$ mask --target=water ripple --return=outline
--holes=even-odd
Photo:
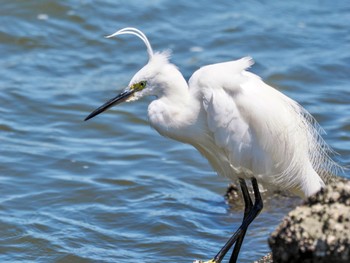
[[[340,155],[335,159],[345,166],[350,164],[350,145],[349,34],[349,4],[277,2],[267,4],[259,1],[216,3],[207,1],[199,5],[195,2],[181,1],[131,1],[121,4],[111,0],[95,1],[15,1],[4,2],[0,11],[0,47],[2,75],[0,82],[0,139],[1,143],[0,180],[0,262],[190,262],[194,259],[206,259],[214,255],[241,221],[243,205],[241,201],[228,205],[223,196],[227,183],[226,179],[217,177],[205,160],[191,147],[162,138],[147,123],[147,105],[150,99],[114,108],[90,122],[83,121],[87,114],[123,89],[136,71],[148,61],[143,43],[133,38],[104,39],[105,35],[125,26],[136,26],[146,32],[156,50],[172,49],[174,62],[188,79],[194,70],[206,64],[233,59],[248,55],[254,56],[256,63],[251,70],[263,77],[265,81],[295,99],[309,110],[327,132],[325,139]],[[284,215],[301,201],[281,196],[265,197],[264,211],[252,225],[248,232],[240,256],[240,262],[251,262],[267,253],[267,237]]]

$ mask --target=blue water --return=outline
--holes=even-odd
[[[325,140],[338,154],[335,158],[342,166],[350,165],[350,3],[346,1],[172,1],[168,0],[140,1],[33,1],[21,1],[2,1],[0,12],[0,61],[1,65],[0,94],[0,262],[191,262],[195,259],[207,260],[217,252],[241,221],[243,204],[227,205],[223,196],[229,181],[217,176],[203,158],[192,147],[163,138],[150,128],[147,121],[147,106],[149,99],[119,106],[88,122],[83,121],[87,114],[125,87],[135,72],[147,62],[147,55],[143,43],[134,37],[126,36],[114,40],[103,37],[127,26],[138,27],[147,34],[155,50],[172,49],[172,59],[188,80],[193,71],[206,64],[236,59],[250,54],[256,62],[251,70],[262,77],[265,81],[299,102],[313,114],[326,132]],[[240,256],[239,262],[253,262],[268,252],[267,238],[283,217],[299,201],[282,197],[266,199],[264,211],[249,229]]]

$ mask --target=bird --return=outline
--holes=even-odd
[[[218,175],[223,176],[239,184],[244,202],[244,214],[241,224],[216,255],[206,263],[220,263],[233,246],[229,262],[236,262],[248,227],[263,209],[263,201],[260,193],[261,189],[287,191],[303,198],[313,195],[323,187],[337,166],[331,157],[333,152],[321,136],[322,130],[310,113],[294,100],[267,84],[257,75],[248,70],[255,63],[251,57],[246,57],[236,60],[230,60],[200,67],[187,81],[176,66],[170,62],[171,51],[154,52],[148,38],[141,30],[131,27],[126,27],[108,36],[110,38],[122,35],[134,35],[144,42],[148,55],[148,62],[134,75],[126,88],[87,116],[85,121],[90,119],[112,107],[123,102],[133,102],[147,96],[154,97],[148,106],[148,118],[151,126],[161,135],[193,146],[206,158],[213,169]],[[248,192],[251,187],[254,193]]]

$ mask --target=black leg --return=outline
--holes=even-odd
[[[251,200],[247,186],[245,180],[241,179],[240,178],[240,183],[244,200],[245,205],[244,216],[243,220],[245,220],[253,206],[252,200]],[[238,238],[236,242],[230,259],[229,263],[235,262],[237,261],[238,255],[246,233],[246,232],[247,229],[244,230],[243,230],[241,235]]]
[[[241,225],[233,235],[219,252],[214,258],[213,261],[218,263],[222,261],[224,257],[227,253],[230,248],[235,244],[233,252],[229,262],[231,263],[235,263],[237,259],[239,252],[241,246],[246,232],[249,225],[253,221],[263,208],[263,204],[261,196],[259,191],[258,184],[255,178],[252,178],[252,184],[254,192],[255,201],[253,205],[245,182],[243,179],[240,179],[240,184],[245,204],[244,218]]]
[[[243,188],[241,183],[241,186],[244,199],[246,205],[245,208],[244,216],[242,226],[244,223],[244,221],[249,220],[249,217],[251,217],[250,222],[248,222],[246,227],[242,232],[240,236],[237,240],[232,254],[229,262],[231,263],[235,263],[237,260],[240,249],[246,232],[249,225],[256,217],[261,211],[263,208],[263,202],[260,193],[259,189],[258,184],[255,178],[252,178],[252,184],[254,192],[255,201],[253,205],[250,197],[248,191],[246,184],[245,183]],[[249,199],[248,201],[249,205],[247,205],[247,199]]]

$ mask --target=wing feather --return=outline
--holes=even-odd
[[[322,176],[322,171],[334,168],[334,162],[328,157],[326,145],[320,136],[314,122],[308,113],[299,104],[263,82],[259,77],[245,70],[253,64],[253,59],[248,57],[235,61],[216,64],[203,67],[194,73],[189,82],[190,91],[203,102],[203,109],[206,113],[207,121],[207,127],[215,141],[215,145],[225,152],[228,160],[234,172],[249,176],[253,175],[263,182],[278,185],[282,188],[291,188],[301,186],[306,174],[315,173],[314,170]],[[321,168],[319,162],[325,163]]]

